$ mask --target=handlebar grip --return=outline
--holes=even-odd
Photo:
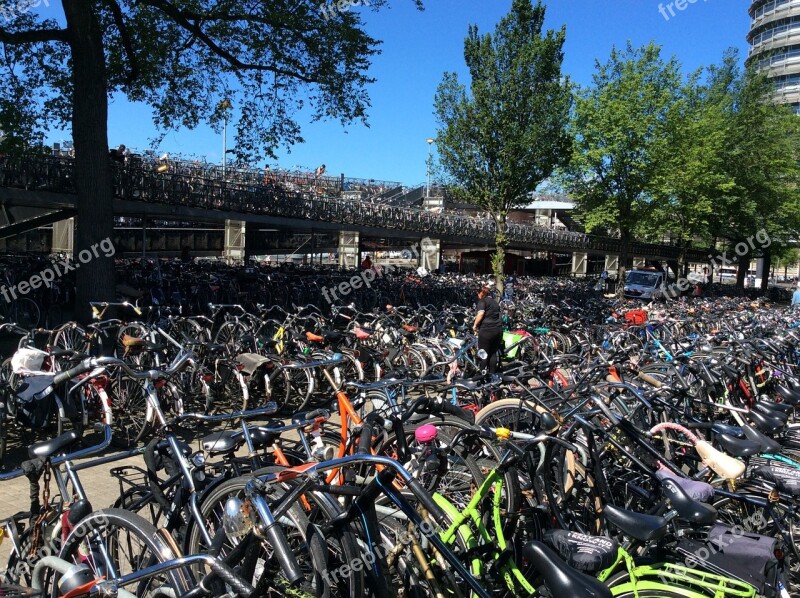
[[[444,400],[440,407],[441,411],[457,417],[466,421],[471,424],[475,424],[475,414],[472,412]]]
[[[664,385],[661,381],[654,378],[648,374],[643,372],[639,372],[637,377],[647,383],[656,388],[660,388]]]
[[[252,595],[254,591],[253,587],[239,576],[225,563],[215,559],[211,562],[213,573],[220,577],[223,581],[233,589],[235,595],[246,598]]]
[[[358,448],[357,453],[363,455],[369,454],[371,446],[372,440],[373,428],[371,423],[364,421],[360,433]]]
[[[298,584],[304,577],[294,553],[290,547],[283,531],[279,524],[273,523],[264,532],[267,539],[274,551],[274,554],[289,584],[293,586]]]
[[[55,387],[83,373],[92,369],[91,359],[85,359],[76,366],[65,371],[55,375],[52,382]]]

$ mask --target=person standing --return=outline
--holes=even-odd
[[[792,307],[794,307],[799,304],[800,304],[800,282],[798,282],[797,287],[797,288],[793,294],[792,299],[792,304],[791,302]]]
[[[478,348],[487,351],[487,358],[483,360],[482,367],[488,370],[488,374],[496,374],[498,368],[499,352],[501,346],[503,333],[500,308],[497,302],[489,295],[489,286],[483,285],[478,292],[477,312],[472,329],[478,336]]]

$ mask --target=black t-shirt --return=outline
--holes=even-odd
[[[484,311],[484,316],[480,323],[479,328],[480,331],[493,331],[502,329],[502,325],[500,313],[500,308],[497,302],[491,297],[488,296],[483,299],[480,299],[477,304],[477,312]]]

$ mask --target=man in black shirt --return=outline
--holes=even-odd
[[[478,348],[486,351],[488,355],[487,359],[483,361],[482,368],[488,368],[488,374],[496,374],[499,358],[499,351],[501,346],[503,333],[500,308],[496,301],[489,294],[489,287],[483,285],[478,293],[477,314],[473,326],[473,330],[478,336]]]

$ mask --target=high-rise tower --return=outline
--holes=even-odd
[[[751,27],[747,39],[751,46],[747,63],[767,74],[776,85],[776,101],[793,107],[796,112],[800,113],[800,0],[753,0],[749,10],[751,21]]]

